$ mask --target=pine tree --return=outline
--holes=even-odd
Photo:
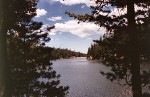
[[[3,77],[5,83],[4,84],[4,93],[1,97],[13,97],[11,96],[19,97],[25,95],[28,97],[31,96],[36,97],[40,96],[53,97],[64,97],[67,93],[68,87],[64,87],[59,85],[60,81],[59,80],[60,75],[59,75],[54,71],[52,67],[52,63],[50,61],[51,56],[50,56],[52,52],[49,48],[45,47],[45,42],[51,41],[49,39],[47,31],[44,31],[40,30],[42,23],[33,21],[33,18],[36,14],[36,6],[38,2],[37,0],[9,0],[9,2],[4,2],[4,6],[3,12],[4,12],[2,28],[5,30],[1,30],[4,35],[5,40],[5,44],[7,44],[7,49],[5,46],[5,50],[8,50],[2,55],[7,55],[6,60],[7,58],[7,62],[5,59],[3,66],[5,67],[3,75],[7,77]],[[8,65],[5,64],[8,62]]]
[[[150,52],[150,45],[148,42],[150,34],[148,31],[149,27],[148,28],[150,17],[150,1],[148,0],[96,0],[96,6],[91,7],[92,11],[92,13],[90,14],[78,15],[68,12],[66,12],[68,15],[82,21],[87,21],[94,22],[102,27],[107,28],[107,32],[99,41],[95,41],[101,46],[101,55],[100,57],[105,65],[108,66],[112,67],[112,72],[107,73],[101,72],[102,74],[108,76],[106,77],[112,81],[115,80],[125,80],[128,85],[132,87],[133,97],[141,97],[142,95],[142,85],[146,86],[150,83],[150,79],[148,75],[150,74],[150,72],[149,71],[141,70],[139,65],[143,64],[143,61],[147,61],[149,60]],[[114,15],[114,11],[118,10]]]

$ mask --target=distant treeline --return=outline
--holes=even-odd
[[[50,54],[51,58],[52,60],[59,59],[63,58],[64,59],[76,57],[86,57],[86,54],[79,52],[74,51],[67,49],[59,48],[49,47],[45,47],[51,51],[51,54],[50,52],[51,55]]]

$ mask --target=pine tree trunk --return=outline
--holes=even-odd
[[[141,83],[140,70],[140,64],[137,58],[137,56],[132,56],[135,57],[131,59],[133,60],[132,63],[131,69],[132,75],[132,80],[131,78],[132,82],[132,87],[133,97],[142,97],[142,92]]]
[[[128,52],[129,50],[129,56],[131,63],[131,67],[132,79],[131,77],[132,85],[132,89],[133,97],[142,97],[142,90],[141,83],[140,68],[140,62],[138,53],[137,48],[137,35],[135,23],[135,15],[134,4],[134,0],[128,0],[127,3],[127,10],[128,26],[129,43],[130,41],[129,46]]]
[[[3,49],[2,42],[3,44],[2,34],[2,30],[3,16],[2,18],[3,14],[1,8],[0,9],[0,93],[2,94],[3,93],[4,85],[4,80],[3,67],[5,64],[4,65],[3,54]],[[0,7],[2,3],[0,1]],[[1,96],[1,95],[0,94],[0,96]]]
[[[11,83],[10,76],[11,78],[10,73],[10,68],[8,63],[7,48],[6,38],[7,36],[7,29],[6,27],[7,23],[5,23],[5,19],[7,18],[5,14],[6,12],[4,10],[5,6],[4,8],[5,4],[3,3],[6,1],[1,1],[0,3],[1,3],[0,7],[1,6],[0,10],[1,8],[0,13],[0,83],[1,87],[0,88],[4,88],[3,89],[1,92],[3,93],[3,96],[1,97],[11,97],[11,88],[10,88],[11,86],[10,81]]]

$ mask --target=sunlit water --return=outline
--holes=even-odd
[[[53,65],[54,71],[55,69],[57,73],[61,74],[61,79],[60,77],[61,85],[67,86],[71,87],[69,89],[69,93],[67,97],[132,97],[130,96],[131,92],[130,89],[128,87],[122,86],[116,83],[113,83],[104,76],[100,74],[101,69],[102,70],[107,71],[111,70],[107,67],[106,67],[103,65],[98,61],[87,60],[86,58],[76,58],[72,59],[63,59],[55,61],[53,61]]]

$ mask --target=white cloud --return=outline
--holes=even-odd
[[[38,14],[34,17],[38,18],[47,14],[47,11],[44,9],[37,9],[36,12]]]
[[[84,6],[83,4],[81,7],[82,9],[86,7]]]
[[[81,22],[79,24],[77,20],[72,20],[62,23],[58,23],[54,24],[55,28],[56,29],[52,29],[50,33],[54,35],[54,33],[61,33],[59,32],[64,33],[69,33],[73,34],[82,38],[84,38],[97,33],[98,34],[103,34],[107,31],[103,28],[101,29],[99,26],[93,23]]]
[[[73,5],[80,4],[84,4],[89,7],[91,6],[95,6],[96,4],[95,5],[95,0],[53,0],[51,1],[60,2],[61,4],[68,5]]]
[[[87,40],[91,40],[93,39],[89,37],[88,39],[87,37]]]
[[[59,41],[59,38],[51,38],[51,41]]]
[[[51,17],[47,19],[50,21],[56,21],[63,20],[61,16],[56,16],[58,17]]]

